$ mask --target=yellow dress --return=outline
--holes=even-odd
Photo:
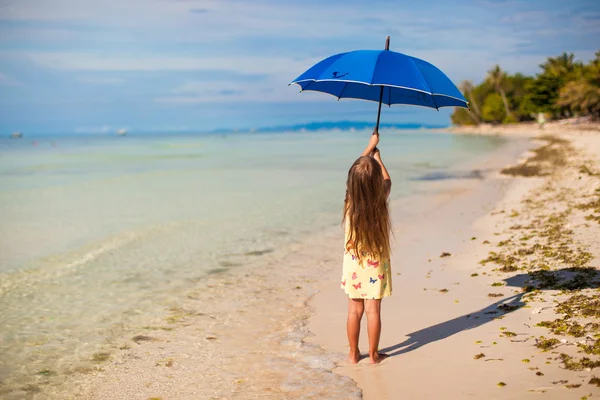
[[[391,296],[392,290],[392,286],[391,263],[389,258],[382,259],[365,255],[361,257],[362,261],[359,263],[355,255],[354,248],[344,248],[343,272],[341,280],[341,287],[350,298],[363,299],[380,299],[387,296]],[[348,243],[349,230],[348,223],[346,223],[346,230],[344,244]]]

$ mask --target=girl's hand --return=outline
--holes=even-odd
[[[369,142],[369,147],[374,148],[378,145],[379,141],[379,134],[377,130],[375,130],[372,135]]]
[[[380,152],[378,148],[376,147],[375,147],[372,152],[370,156],[377,160],[381,160],[380,156]]]

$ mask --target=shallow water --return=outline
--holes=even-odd
[[[0,384],[10,388],[25,386],[35,373],[51,365],[57,371],[89,357],[107,344],[157,320],[164,320],[183,293],[196,289],[205,277],[253,264],[260,268],[262,260],[307,241],[313,233],[338,225],[347,168],[362,150],[369,132],[332,132],[296,133],[118,137],[39,137],[35,147],[30,140],[0,140],[0,284],[0,323],[3,328],[0,346]],[[392,199],[428,191],[427,180],[473,176],[460,169],[460,164],[506,145],[506,139],[401,131],[382,134],[382,156],[393,178]],[[323,360],[317,357],[312,362],[318,364]]]

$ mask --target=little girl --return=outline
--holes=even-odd
[[[392,288],[389,239],[391,227],[387,201],[391,187],[391,179],[381,159],[377,145],[379,141],[379,131],[375,130],[361,156],[353,164],[348,173],[346,195],[342,221],[345,225],[345,248],[341,286],[349,297],[347,325],[347,334],[349,342],[349,362],[356,363],[360,360],[360,353],[358,347],[361,318],[366,308],[369,343],[369,355],[372,363],[379,363],[386,355],[378,352],[378,348],[381,330],[380,307],[382,298],[391,295]]]

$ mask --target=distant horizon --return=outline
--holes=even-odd
[[[157,129],[131,129],[119,128],[94,132],[56,131],[28,131],[18,130],[11,132],[6,132],[5,136],[9,136],[13,133],[18,132],[22,133],[24,138],[29,135],[38,136],[56,135],[81,136],[117,136],[117,132],[122,129],[125,129],[127,134],[149,135],[158,134],[208,134],[231,133],[266,133],[289,132],[312,132],[322,130],[331,130],[335,129],[344,130],[349,130],[353,129],[357,130],[374,129],[376,122],[364,121],[339,120],[337,121],[313,121],[305,123],[284,125],[274,125],[257,127],[233,128],[234,129],[223,128],[207,129],[195,128],[177,130]],[[407,122],[405,123],[380,123],[380,130],[391,129],[403,130],[420,129],[440,129],[450,127],[452,124],[429,124],[417,122]]]

